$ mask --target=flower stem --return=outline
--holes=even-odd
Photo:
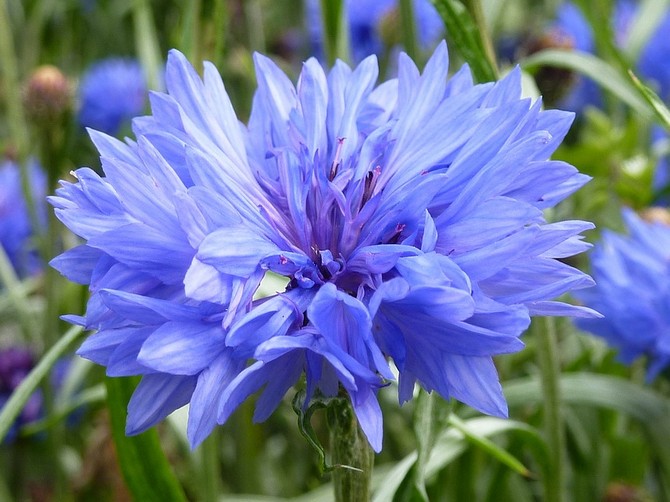
[[[418,55],[418,49],[417,32],[415,14],[412,0],[400,0],[399,5],[400,14],[403,39],[403,45],[406,52],[413,60],[416,60]]]
[[[374,459],[374,454],[359,424],[348,399],[334,399],[327,409],[327,418],[330,431],[331,462],[333,466],[332,477],[334,486],[335,498],[336,502],[366,502],[370,500],[370,484]]]
[[[149,0],[135,0],[133,3],[133,17],[135,37],[135,42],[137,54],[145,73],[149,89],[158,89],[162,88],[161,69],[163,65],[162,54],[160,47]]]
[[[537,319],[533,321],[534,333],[537,343],[537,360],[541,375],[544,398],[543,409],[544,413],[545,431],[550,453],[549,462],[549,470],[543,480],[545,493],[545,501],[550,502],[563,502],[567,500],[565,494],[565,474],[564,470],[565,450],[565,436],[559,380],[560,376],[560,366],[555,319],[548,317],[541,320]]]
[[[0,0],[0,71],[3,75],[5,100],[7,112],[7,124],[21,165],[26,158],[30,140],[29,130],[24,112],[17,57],[14,46],[13,33],[8,6],[6,0]]]
[[[496,79],[498,78],[499,73],[496,56],[490,33],[487,26],[486,21],[481,3],[481,0],[465,0],[464,3],[470,14],[478,27],[478,31],[486,58],[488,60],[488,64],[493,72]]]

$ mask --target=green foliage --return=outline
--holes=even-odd
[[[128,488],[132,494],[134,499],[149,502],[181,502],[187,500],[179,483],[172,472],[171,468],[162,450],[158,432],[154,429],[145,432],[133,437],[129,437],[125,435],[126,411],[128,402],[136,385],[136,380],[129,378],[107,378],[105,382],[107,390],[107,402],[109,411],[113,437],[120,466]]]

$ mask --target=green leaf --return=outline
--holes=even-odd
[[[640,4],[636,11],[635,17],[628,31],[625,45],[623,48],[627,57],[632,61],[637,61],[644,47],[663,19],[670,4],[670,0],[643,0]]]
[[[125,435],[126,410],[128,402],[136,385],[136,380],[132,378],[106,378],[107,396],[113,437],[121,470],[128,488],[133,496],[134,500],[145,502],[185,502],[186,498],[181,486],[174,475],[162,449],[157,431],[153,428],[137,436],[129,437]]]
[[[469,429],[481,437],[487,438],[506,433],[519,435],[530,448],[541,467],[546,468],[548,456],[546,444],[534,427],[518,421],[493,417],[475,417],[464,422]],[[426,476],[429,477],[434,475],[445,467],[462,453],[468,447],[468,439],[459,431],[451,427],[438,440],[426,469]]]
[[[452,43],[451,48],[456,49],[471,68],[475,79],[479,82],[493,81],[497,79],[497,70],[494,59],[486,49],[484,39],[486,35],[483,27],[479,26],[464,4],[456,0],[430,0],[442,18],[449,38]]]
[[[511,469],[525,477],[530,477],[531,473],[518,459],[502,448],[494,443],[486,437],[469,428],[467,424],[456,416],[452,415],[449,419],[449,424],[463,434],[468,441],[477,446],[496,459],[507,466]]]
[[[548,464],[548,451],[545,443],[535,428],[521,422],[490,417],[477,417],[462,422],[472,436],[476,436],[480,438],[488,438],[505,433],[518,435],[531,450],[540,467],[546,472]],[[454,428],[450,428],[439,435],[436,441],[425,467],[424,477],[429,478],[435,475],[446,467],[468,449],[471,440],[460,431]],[[395,494],[411,471],[418,457],[417,452],[413,452],[395,465],[379,479],[380,474],[376,473],[373,479],[373,486],[377,487],[374,493],[373,502],[385,502],[392,499]]]
[[[670,493],[670,486],[666,486],[670,480],[670,445],[667,440],[670,436],[670,400],[648,388],[618,377],[586,373],[563,374],[560,380],[561,396],[564,404],[589,406],[614,410],[636,419],[642,425],[650,440],[649,442],[659,462],[666,493]],[[510,408],[542,403],[543,398],[540,382],[537,378],[528,378],[505,384],[504,391]]]
[[[30,397],[43,379],[50,371],[58,359],[66,352],[69,347],[82,333],[82,327],[76,326],[69,329],[40,360],[30,373],[25,377],[21,383],[12,394],[0,412],[0,443],[3,441],[11,426],[24,407]]]
[[[630,69],[628,73],[633,83],[645,100],[647,101],[654,111],[657,117],[667,130],[670,131],[670,110],[653,90],[642,83]]]
[[[551,66],[568,69],[589,77],[644,117],[650,117],[652,112],[649,106],[630,82],[615,68],[598,57],[582,52],[557,49],[546,49],[538,52],[520,61],[521,68],[531,73],[543,66]]]

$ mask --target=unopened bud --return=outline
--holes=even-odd
[[[649,222],[655,223],[659,223],[670,226],[670,212],[666,208],[660,207],[649,207],[641,212],[641,217],[645,220]]]
[[[51,122],[57,119],[70,108],[72,100],[72,89],[69,81],[59,69],[51,65],[45,65],[37,68],[33,73],[28,81],[24,90],[24,103],[27,115],[37,123]]]

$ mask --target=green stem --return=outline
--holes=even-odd
[[[565,455],[565,432],[562,413],[562,404],[560,388],[560,364],[555,321],[551,316],[541,320],[537,319],[533,321],[533,329],[537,344],[537,360],[541,374],[545,431],[550,453],[548,474],[543,479],[545,494],[544,500],[548,502],[566,502],[564,465]]]
[[[37,229],[39,224],[28,169],[27,160],[30,141],[30,132],[23,107],[22,91],[19,77],[18,62],[13,40],[13,32],[9,15],[9,10],[6,0],[0,0],[0,72],[3,76],[7,116],[7,125],[15,147],[20,168],[21,185],[28,210],[32,228]]]
[[[137,53],[146,75],[147,83],[150,89],[160,89],[161,85],[161,72],[163,58],[159,45],[152,13],[150,5],[148,0],[135,0],[133,4],[133,16],[135,39]]]
[[[264,53],[266,52],[266,40],[264,28],[263,9],[258,0],[247,0],[244,4],[244,12],[248,29],[250,49],[257,52]]]
[[[29,142],[29,131],[22,104],[22,95],[19,77],[18,64],[13,39],[13,32],[9,16],[9,10],[6,0],[0,0],[0,61],[4,84],[4,93],[6,97],[7,125],[15,145],[20,164],[26,159]]]
[[[347,16],[345,2],[342,0],[321,0],[321,8],[324,39],[324,47],[329,65],[333,65],[338,58],[348,63],[351,60],[350,55],[349,38]]]
[[[219,499],[220,487],[220,461],[219,457],[220,447],[220,436],[219,432],[216,428],[203,442],[199,447],[200,459],[199,473],[201,480],[201,500],[204,502],[215,502]]]
[[[227,4],[225,0],[216,0],[214,7],[214,14],[213,18],[214,22],[214,30],[215,36],[214,53],[212,59],[213,64],[220,69],[224,59],[224,52],[226,49],[225,43],[229,17],[228,8]]]
[[[413,0],[399,0],[399,7],[401,22],[404,49],[409,56],[415,61],[417,60],[418,52],[417,28],[415,20],[415,14],[413,6]]]
[[[485,56],[491,69],[494,73],[496,80],[499,76],[499,70],[497,64],[497,60],[489,29],[488,28],[482,7],[481,0],[464,0],[464,4],[469,12],[478,28],[478,32],[481,40]]]
[[[349,399],[334,399],[327,409],[327,418],[330,431],[330,444],[333,468],[332,475],[336,502],[366,502],[370,500],[370,485],[374,460],[374,454],[365,435],[361,429],[350,403]]]

